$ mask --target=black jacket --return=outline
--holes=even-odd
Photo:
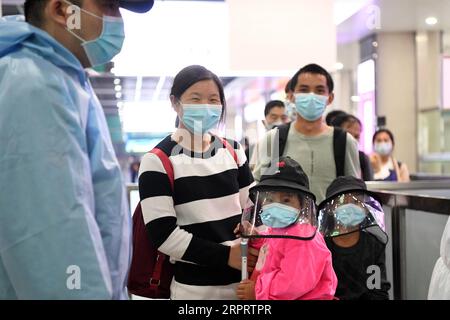
[[[343,248],[336,245],[330,238],[326,238],[326,242],[327,246],[332,253],[333,267],[338,279],[338,285],[336,291],[335,296],[342,300],[385,300],[389,299],[388,292],[391,286],[387,279],[385,261],[385,245],[380,242],[373,236],[367,232],[361,231],[359,241],[355,246],[348,248]],[[372,266],[379,266],[379,288],[372,289],[368,288],[376,284],[375,278],[377,274]]]

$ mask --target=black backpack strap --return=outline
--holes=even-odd
[[[345,175],[345,157],[346,151],[347,135],[346,131],[343,130],[339,128],[335,127],[334,129],[333,140],[334,157],[335,161],[336,171],[336,177],[343,176]]]
[[[291,123],[286,124],[282,125],[281,125],[277,127],[278,131],[279,152],[279,156],[280,158],[283,154],[287,143],[288,135],[290,129]]]

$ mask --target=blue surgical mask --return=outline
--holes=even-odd
[[[200,104],[183,104],[183,112],[182,121],[184,125],[191,133],[198,134],[203,134],[216,127],[220,119],[222,112],[222,105]]]
[[[96,15],[90,12],[80,8],[80,10],[96,18],[103,20],[103,29],[101,34],[96,40],[87,41],[76,34],[69,28],[66,29],[74,36],[82,42],[82,46],[92,66],[98,66],[109,62],[121,51],[125,37],[124,27],[124,23],[121,17],[104,16],[103,18]],[[66,2],[72,5],[74,5],[67,1]]]
[[[278,203],[272,203],[263,207],[260,216],[263,224],[270,227],[275,228],[283,228],[291,225],[296,222],[299,215],[299,210],[295,208],[285,205]]]
[[[357,205],[353,204],[346,204],[340,206],[335,210],[335,214],[337,221],[345,226],[349,227],[353,227],[359,225],[366,217],[366,213],[364,209]]]
[[[319,119],[323,114],[327,105],[328,100],[328,96],[324,96],[311,93],[305,94],[307,93],[299,93],[295,95],[295,103],[297,112],[301,115],[301,117],[308,121],[315,121]]]
[[[387,156],[391,154],[393,147],[391,142],[383,142],[379,143],[375,143],[374,147],[374,151],[379,154],[385,156]]]

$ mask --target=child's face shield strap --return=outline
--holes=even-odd
[[[243,238],[289,238],[303,240],[311,240],[316,234],[318,227],[315,203],[312,197],[300,191],[286,190],[281,190],[277,191],[257,191],[252,195],[252,199],[256,202],[244,210],[240,227],[240,233]]]

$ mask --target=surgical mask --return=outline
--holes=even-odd
[[[283,228],[295,223],[297,219],[299,214],[299,210],[295,208],[285,205],[278,203],[273,203],[263,207],[260,216],[263,224],[270,227],[275,228]]]
[[[311,93],[308,94],[304,93],[295,94],[295,103],[297,112],[307,121],[315,121],[319,119],[323,114],[327,105],[328,100],[328,96],[324,96]]]
[[[270,124],[265,124],[266,130],[268,130],[268,131],[272,129],[277,126],[279,126],[283,124],[283,121],[279,120],[277,121],[276,121]]]
[[[375,152],[381,155],[386,156],[390,155],[392,151],[393,147],[391,142],[382,142],[378,143],[375,143],[374,148]]]
[[[357,205],[353,204],[346,204],[338,207],[335,211],[336,218],[338,222],[339,222],[345,226],[349,227],[353,227],[359,225],[366,218],[366,214],[364,209]]]
[[[203,134],[207,132],[216,126],[220,120],[222,112],[222,105],[200,104],[183,104],[183,114],[182,121],[185,126],[191,133],[198,134]]]
[[[87,14],[97,18],[103,20],[103,27],[101,35],[96,40],[87,41],[76,34],[68,28],[65,29],[82,42],[82,46],[92,66],[97,66],[102,65],[110,61],[121,51],[125,37],[124,27],[124,23],[121,17],[106,16],[100,17],[84,9],[79,9]],[[67,4],[73,5],[71,2],[65,1]]]

